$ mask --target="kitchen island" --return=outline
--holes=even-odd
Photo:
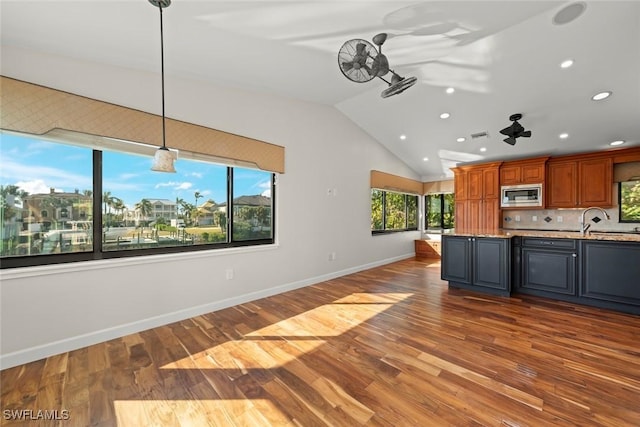
[[[514,294],[529,294],[626,312],[640,315],[640,233],[610,232],[595,232],[583,235],[573,231],[552,231],[496,229],[442,235],[441,276],[452,287],[507,296]]]

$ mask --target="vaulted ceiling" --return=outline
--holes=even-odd
[[[334,106],[415,170],[423,179],[439,179],[450,175],[449,168],[458,162],[517,158],[609,149],[611,141],[624,140],[622,147],[640,144],[640,1],[595,1],[591,2],[535,1],[257,1],[175,0],[164,12],[165,66],[167,75]],[[146,0],[90,0],[62,1],[1,0],[2,45],[154,72],[159,72],[159,11]],[[392,70],[405,77],[417,77],[417,83],[402,93],[383,99],[380,93],[389,86],[379,77],[360,84],[347,79],[339,69],[337,53],[344,42],[351,39],[371,40],[377,33],[388,33],[383,49]],[[533,136],[519,139],[514,146],[504,143],[500,130],[510,125],[509,115],[522,113],[521,123]],[[611,90],[610,98],[593,102],[592,95]],[[562,61],[573,59],[572,67],[561,68]]]

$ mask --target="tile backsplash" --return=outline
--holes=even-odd
[[[562,230],[579,231],[580,216],[584,209],[542,209],[538,210],[524,209],[520,210],[514,209],[502,210],[502,228],[508,229]],[[585,217],[585,222],[591,224],[590,231],[637,231],[636,228],[640,229],[640,223],[620,223],[618,206],[604,210],[609,214],[610,218],[608,221],[599,210],[590,210]]]

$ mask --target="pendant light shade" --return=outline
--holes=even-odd
[[[174,166],[174,162],[176,159],[176,154],[165,147],[160,147],[155,153],[151,170],[159,172],[166,172],[175,173],[176,171]]]
[[[163,28],[163,18],[162,13],[164,8],[168,7],[171,3],[171,0],[149,0],[150,3],[159,9],[160,15],[160,30],[161,52],[161,75],[162,97],[162,146],[155,153],[151,170],[153,171],[175,173],[174,162],[178,155],[166,148],[166,128],[165,105],[164,76],[164,63]]]

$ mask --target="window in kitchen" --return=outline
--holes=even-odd
[[[387,191],[376,189],[371,189],[371,229],[373,234],[378,234],[386,232],[417,230],[418,226],[418,196],[416,195]]]
[[[619,183],[619,214],[620,222],[640,222],[640,179]]]
[[[274,173],[216,163],[189,153],[182,153],[177,166],[178,174],[167,174],[150,171],[151,155],[143,155],[140,144],[99,139],[82,140],[42,137],[2,131],[0,138],[0,260],[3,268],[17,267],[139,255],[144,255],[274,243]]]
[[[440,193],[438,194],[429,194],[425,196],[425,209],[426,213],[425,218],[425,230],[441,230],[454,228],[454,193]]]

